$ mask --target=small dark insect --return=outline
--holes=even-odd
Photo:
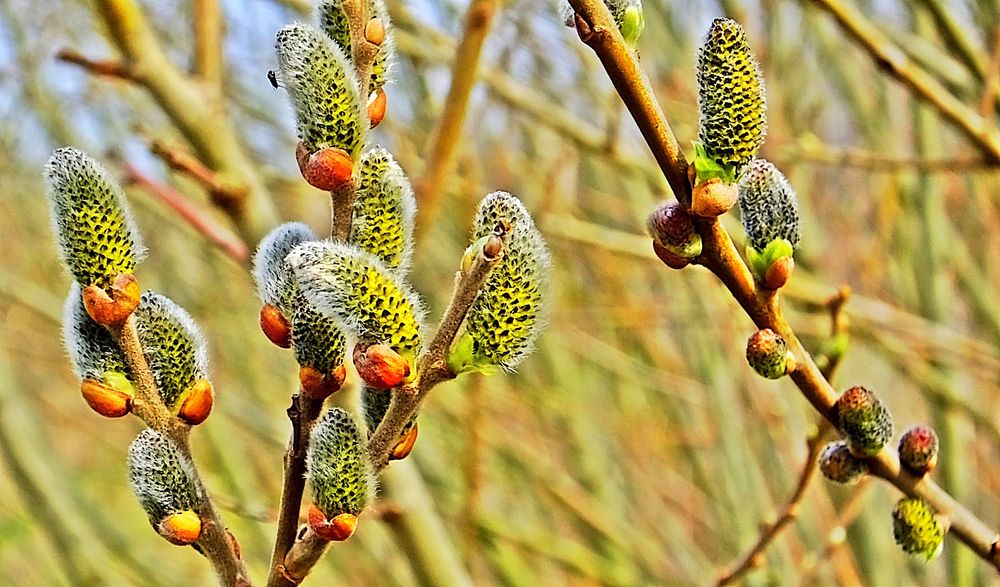
[[[278,89],[280,86],[277,76],[276,70],[268,70],[267,74],[267,78],[270,83],[274,89]]]

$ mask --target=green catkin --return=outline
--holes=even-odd
[[[733,169],[736,176],[748,165],[763,142],[766,132],[764,84],[758,64],[752,53],[743,28],[733,20],[718,17],[713,23],[699,53],[697,75],[700,115],[699,139],[708,157],[720,165]]]
[[[510,233],[502,257],[494,266],[486,282],[471,306],[465,322],[465,331],[452,350],[451,368],[457,372],[472,370],[512,369],[531,349],[541,329],[543,304],[550,267],[550,258],[546,244],[520,200],[507,192],[496,192],[487,196],[480,204],[475,221],[472,240],[476,241],[491,234],[498,221],[509,223]]]
[[[134,311],[140,340],[160,395],[165,405],[172,410],[176,410],[180,401],[195,381],[206,377],[208,368],[207,346],[199,329],[187,311],[166,297],[151,291],[143,292],[138,308]]]
[[[76,373],[80,378],[99,380],[111,383],[105,379],[109,374],[130,377],[130,372],[124,355],[107,330],[95,322],[86,311],[81,298],[81,286],[75,282],[71,287],[63,307],[62,322],[64,344]]]
[[[903,551],[910,554],[923,556],[928,561],[934,558],[942,551],[944,531],[934,514],[930,506],[921,499],[907,497],[900,500],[896,505],[892,513],[894,538]]]
[[[103,166],[77,149],[67,147],[55,150],[46,166],[45,173],[51,217],[62,260],[76,281],[84,287],[95,285],[108,290],[117,274],[132,274],[145,252],[126,205],[123,192]]]
[[[370,80],[370,93],[384,87],[390,72],[395,51],[395,47],[388,12],[382,0],[371,0],[369,14],[380,18],[384,24],[386,35],[373,61]],[[323,0],[318,7],[318,18],[320,27],[340,48],[350,60],[352,55],[352,47],[350,33],[349,21],[342,5],[342,0]]]
[[[367,443],[353,418],[343,409],[331,408],[319,420],[312,431],[307,455],[307,474],[311,485],[314,504],[329,518],[346,513],[358,516],[373,499],[376,484],[374,472],[367,454]]]
[[[333,317],[340,325],[363,341],[385,343],[412,364],[420,352],[423,309],[415,293],[376,257],[352,245],[326,241],[299,244],[285,260],[292,266],[303,294],[321,311]]]
[[[344,364],[347,340],[344,333],[335,319],[320,311],[301,294],[291,316],[292,336],[292,343],[296,360],[299,365],[312,367],[323,373],[328,373],[337,367]]]
[[[738,186],[740,211],[743,225],[751,246],[759,252],[763,252],[769,243],[782,238],[790,243],[793,249],[797,249],[800,241],[800,223],[796,193],[780,170],[767,160],[757,158],[741,177]]]
[[[857,386],[849,389],[842,394],[835,405],[838,426],[845,435],[852,453],[862,456],[872,456],[878,454],[893,435],[893,422],[890,414],[882,402],[870,390]]]
[[[281,76],[296,114],[299,137],[310,153],[325,147],[341,148],[357,161],[369,125],[353,71],[347,58],[339,47],[323,33],[310,25],[294,24],[278,30],[276,47]]]
[[[770,329],[765,329],[757,332],[748,339],[746,357],[749,364],[760,376],[770,379],[777,379],[785,375],[787,370],[788,347],[784,339]]]
[[[396,270],[401,274],[405,273],[410,260],[415,209],[415,200],[409,181],[390,153],[383,148],[375,148],[362,155],[359,185],[354,210],[350,239],[351,243],[379,258],[387,268]]]
[[[168,438],[151,429],[146,429],[139,434],[130,446],[128,453],[128,464],[131,488],[154,526],[170,515],[189,510],[196,510],[199,500],[198,492],[193,481],[194,475],[194,466]]]

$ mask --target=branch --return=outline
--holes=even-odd
[[[602,0],[568,0],[577,14],[576,27],[582,41],[593,49],[604,66],[613,84],[638,126],[645,140],[678,201],[686,207],[690,205],[691,186],[687,178],[688,165],[668,121],[655,98],[648,78],[638,62],[636,54],[627,48],[609,10]]]
[[[208,86],[214,91],[221,92],[221,85],[223,77],[223,28],[221,11],[218,0],[194,0],[193,26],[194,46],[194,73]]]
[[[820,371],[782,314],[779,297],[776,292],[758,291],[750,271],[739,255],[729,235],[716,218],[699,220],[697,224],[703,241],[703,252],[695,261],[710,270],[719,278],[758,328],[770,328],[784,338],[798,365],[789,376],[816,411],[836,427],[834,406],[838,393]],[[654,152],[665,158],[659,163],[676,194],[688,194],[690,187],[686,178],[686,165],[681,153],[666,148],[676,142],[632,53],[627,50],[604,3],[598,0],[569,0],[577,14],[577,27],[583,41],[594,49]],[[886,447],[868,461],[872,474],[887,481],[908,495],[923,499],[938,512],[951,520],[951,532],[986,562],[1000,571],[1000,536],[930,479],[917,478],[901,469],[897,452],[891,447]],[[814,0],[827,6],[840,5],[839,0]],[[682,189],[674,185],[682,180],[686,186]]]
[[[181,172],[195,180],[207,190],[214,203],[223,210],[237,210],[240,204],[247,196],[247,187],[242,185],[232,185],[226,182],[215,172],[204,164],[196,157],[181,149],[169,146],[162,141],[155,140],[150,143],[151,152],[165,162],[171,169]]]
[[[95,60],[88,58],[74,49],[68,48],[62,48],[56,54],[55,59],[79,66],[94,75],[112,77],[130,81],[135,81],[135,73],[127,64],[119,61],[107,60]]]
[[[419,205],[417,225],[425,234],[433,225],[445,193],[446,180],[453,170],[468,109],[471,94],[477,82],[479,65],[482,49],[498,6],[497,0],[474,0],[469,6],[465,19],[462,35],[455,52],[451,70],[451,83],[444,103],[444,107],[435,130],[423,174],[414,187]]]
[[[917,65],[854,6],[843,0],[812,0],[831,14],[845,31],[874,58],[879,66],[927,102],[958,129],[992,161],[1000,161],[1000,132],[977,112],[960,101],[932,76]]]
[[[132,411],[150,428],[168,437],[187,458],[191,458],[189,438],[190,426],[183,423],[171,413],[163,403],[140,342],[134,316],[130,316],[123,325],[107,328],[123,352],[136,386],[136,395],[132,404]],[[223,586],[249,585],[245,569],[230,544],[230,537],[207,492],[197,469],[192,466],[190,473],[200,499],[197,508],[203,523],[202,532],[196,544],[200,547],[202,553],[211,563]]]
[[[238,237],[225,228],[219,225],[212,219],[194,206],[184,195],[169,186],[154,181],[129,163],[123,165],[124,180],[128,183],[132,183],[169,207],[191,225],[196,231],[221,250],[230,258],[243,266],[248,262],[250,255],[247,245]]]

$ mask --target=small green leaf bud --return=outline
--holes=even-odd
[[[79,150],[67,147],[55,150],[45,168],[53,229],[57,239],[62,260],[77,282],[84,288],[92,285],[109,291],[118,274],[131,275],[145,252],[126,204],[123,192],[103,166]]]
[[[649,217],[647,223],[647,231],[656,244],[666,249],[679,258],[688,260],[693,259],[700,255],[702,251],[702,238],[697,232],[692,218],[679,203],[674,201],[660,204]]]
[[[727,170],[723,175],[733,179],[750,163],[763,142],[766,131],[764,84],[758,63],[753,56],[743,28],[731,19],[716,18],[699,52],[697,76],[699,92],[700,123],[699,138],[706,155]],[[699,175],[699,182],[710,177],[726,178],[714,174],[707,177]]]
[[[522,203],[514,196],[505,192],[496,192],[487,196],[480,204],[475,221],[472,240],[477,242],[492,235],[498,224],[510,227],[505,248],[473,303],[465,320],[465,331],[452,346],[448,360],[449,366],[456,374],[469,371],[494,372],[500,369],[512,369],[530,350],[541,331],[543,303],[550,270],[550,257],[544,240]],[[488,238],[482,247],[489,245]]]
[[[937,464],[939,440],[937,435],[931,427],[918,425],[910,428],[902,435],[898,445],[899,455],[902,466],[917,476],[922,476],[932,471]]]
[[[189,511],[198,511],[199,495],[194,482],[194,466],[168,438],[151,429],[146,429],[138,435],[129,448],[128,459],[131,486],[154,528],[160,531],[161,523],[174,515]],[[179,530],[183,527],[190,528],[191,524],[182,524],[173,529]]]
[[[367,451],[367,443],[353,419],[347,412],[339,408],[332,408],[321,417],[312,431],[307,456],[308,478],[311,484],[314,505],[322,512],[325,521],[335,520],[339,515],[348,514],[356,518],[372,502],[376,485],[375,476]]]
[[[359,187],[355,202],[350,238],[351,243],[379,258],[387,268],[396,270],[403,274],[409,266],[413,235],[414,217],[416,208],[415,199],[407,177],[388,151],[382,148],[375,148],[364,153],[361,162]]]
[[[770,329],[764,329],[754,333],[748,340],[746,352],[747,361],[756,372],[767,379],[779,379],[795,367],[795,358],[790,352],[785,341],[781,336]]]
[[[842,394],[835,404],[835,411],[839,428],[846,435],[851,452],[860,457],[869,457],[878,454],[893,435],[893,422],[890,414],[882,402],[870,391],[863,387],[857,386],[849,389]]]
[[[311,154],[325,148],[342,149],[354,160],[359,156],[369,124],[364,112],[365,101],[359,95],[358,84],[348,59],[342,50],[326,35],[314,27],[303,24],[292,24],[278,31],[276,47],[282,80],[296,113],[299,135],[307,153]]]
[[[839,440],[830,443],[825,447],[819,459],[819,468],[823,475],[828,479],[837,483],[847,484],[855,482],[869,471],[868,466],[864,461],[857,458],[852,455],[845,441]]]
[[[943,548],[944,530],[929,505],[921,499],[907,497],[900,500],[896,505],[892,513],[893,523],[893,535],[897,543],[905,553],[922,556],[928,561],[939,555]]]
[[[412,367],[420,351],[423,308],[416,294],[392,271],[386,268],[376,257],[351,245],[326,241],[302,243],[285,258],[294,271],[303,294],[316,308],[335,319],[341,327],[355,335],[360,341],[386,344],[406,359]]]

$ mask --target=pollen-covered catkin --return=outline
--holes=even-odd
[[[743,28],[733,20],[718,17],[713,23],[701,48],[698,58],[697,79],[699,91],[700,124],[699,139],[708,156],[720,165],[733,168],[736,176],[750,163],[763,142],[766,132],[766,122],[763,78],[758,64],[753,55]]]
[[[148,291],[143,294],[135,315],[140,340],[160,395],[165,405],[175,412],[185,395],[197,381],[206,378],[208,368],[207,345],[200,331],[188,312],[168,298],[152,291]]]
[[[364,153],[362,157],[358,192],[355,200],[350,242],[380,259],[387,268],[396,270],[401,274],[405,273],[410,259],[415,209],[415,199],[409,181],[390,153],[385,148],[375,148]]]
[[[124,193],[102,165],[77,149],[67,147],[55,150],[46,165],[45,174],[48,186],[48,197],[53,226],[62,260],[76,281],[84,287],[94,285],[107,290],[118,274],[132,274],[145,252],[126,205]]]
[[[356,161],[361,151],[369,124],[353,71],[343,51],[323,32],[309,25],[293,24],[278,31],[276,47],[281,75],[296,114],[299,137],[309,153],[329,147],[341,149]]]
[[[472,239],[474,243],[492,233],[498,222],[509,225],[509,235],[501,259],[497,261],[479,294],[475,299],[466,318],[464,332],[453,347],[449,363],[456,372],[471,370],[512,369],[531,349],[543,325],[542,314],[550,267],[550,256],[543,237],[535,227],[531,217],[519,199],[507,192],[496,192],[487,196],[480,204],[474,224]]]
[[[312,431],[307,458],[308,478],[312,487],[313,502],[329,519],[341,514],[359,515],[372,500],[375,488],[375,477],[367,451],[367,443],[357,425],[349,413],[339,408],[332,408],[321,417]]]
[[[417,296],[394,272],[384,266],[378,258],[352,245],[326,241],[304,243],[295,248],[286,259],[293,269],[302,292],[319,310],[333,317],[347,330],[363,341],[384,343],[405,358],[412,365],[420,351],[423,309]]]
[[[894,538],[903,551],[909,554],[922,556],[927,560],[931,560],[941,552],[943,545],[944,530],[936,518],[934,513],[926,502],[917,498],[907,497],[900,500],[896,505],[892,513]]]
[[[388,11],[383,0],[369,0],[369,18],[380,18],[385,31],[385,35],[381,42],[372,65],[369,91],[373,92],[383,87],[387,81],[392,68],[395,51],[395,46]],[[350,59],[352,54],[350,23],[344,10],[342,0],[323,0],[318,7],[319,24],[323,31],[339,46],[346,56]]]

